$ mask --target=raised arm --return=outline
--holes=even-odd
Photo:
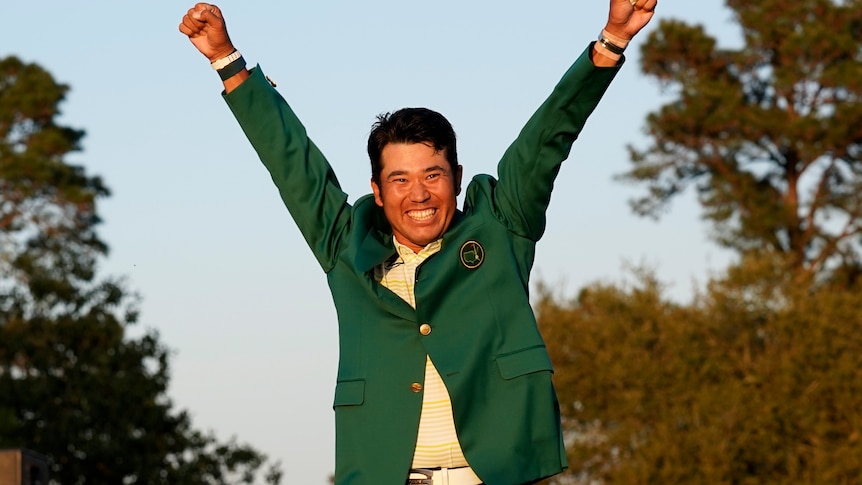
[[[187,12],[179,26],[179,31],[188,36],[193,45],[207,58],[222,78],[227,94],[232,91],[249,77],[249,73],[241,56],[235,59],[238,53],[229,37],[222,13],[217,6],[205,3],[198,3]]]
[[[221,10],[214,5],[198,3],[184,15],[179,29],[212,64],[222,78],[225,89],[224,98],[270,175],[284,203],[323,269],[328,272],[334,265],[341,246],[343,230],[348,226],[350,206],[328,161],[309,138],[304,127],[289,105],[264,75],[259,67],[249,71],[229,38]]]
[[[584,52],[562,78],[546,101],[540,106],[521,131],[518,137],[506,151],[498,166],[499,181],[494,190],[498,216],[515,233],[533,240],[538,240],[544,232],[546,211],[555,179],[562,162],[568,157],[571,147],[621,65],[621,53],[631,39],[652,19],[657,0],[611,0],[607,22],[597,42]]]
[[[632,38],[649,23],[653,16],[658,0],[610,0],[608,20],[602,32],[603,36],[616,46],[624,49]],[[620,55],[605,47],[601,42],[597,42],[594,46],[593,60],[596,66],[605,67],[616,65],[620,59]]]

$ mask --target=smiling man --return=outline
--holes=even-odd
[[[273,179],[284,202],[328,278],[338,316],[340,353],[334,403],[336,426],[336,485],[522,485],[559,473],[567,466],[551,364],[529,302],[529,277],[555,178],[575,139],[621,65],[624,47],[652,18],[657,0],[611,0],[608,20],[597,42],[589,44],[500,159],[497,177],[478,175],[467,186],[462,210],[457,209],[462,170],[458,163],[455,132],[443,115],[424,108],[406,108],[377,118],[368,140],[372,193],[350,205],[330,166],[287,104],[258,67],[250,71],[228,36],[221,10],[212,5],[199,3],[185,14],[179,29],[210,62],[224,82],[225,99]]]
[[[454,131],[446,119],[440,114],[424,108],[405,108],[393,114],[380,116],[369,137],[368,151],[372,164],[372,177],[371,184],[376,204],[382,208],[396,240],[417,253],[430,243],[442,237],[451,224],[456,212],[456,198],[460,191],[462,167],[457,164],[456,140]]]

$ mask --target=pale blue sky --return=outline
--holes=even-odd
[[[104,178],[115,194],[101,203],[102,235],[112,248],[102,273],[125,276],[143,298],[141,326],[158,329],[164,343],[173,349],[171,399],[191,412],[195,427],[214,430],[223,440],[235,435],[283,463],[286,484],[324,484],[333,466],[334,429],[331,407],[337,357],[335,318],[325,279],[220,96],[220,80],[176,27],[192,3],[173,0],[50,2],[7,2],[0,17],[0,57],[12,54],[39,64],[72,89],[63,107],[62,123],[87,130],[83,151],[68,158]],[[565,70],[604,26],[608,1],[530,1],[349,2],[345,1],[277,2],[226,0],[221,3],[232,39],[251,64],[260,63],[305,123],[311,136],[329,158],[352,201],[368,192],[369,169],[363,146],[375,114],[407,106],[426,106],[446,114],[456,129],[466,179],[479,172],[495,173],[495,162]],[[625,143],[644,144],[644,116],[662,103],[658,84],[640,74],[638,53],[646,31],[633,41],[628,61],[585,128],[556,184],[545,237],[539,245],[533,280],[559,285],[560,294],[569,295],[593,281],[619,282],[625,278],[627,263],[653,266],[672,297],[685,302],[710,273],[724,267],[731,256],[708,241],[691,193],[679,200],[659,223],[633,217],[626,202],[640,191],[611,179],[628,168]],[[738,45],[739,35],[721,1],[661,0],[657,18],[678,18],[702,24],[725,45]]]

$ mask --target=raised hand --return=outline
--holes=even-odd
[[[212,62],[227,56],[235,50],[233,45],[228,35],[224,19],[220,10],[217,6],[205,3],[198,3],[187,12],[179,26],[179,31],[188,36],[193,45]]]
[[[605,29],[611,34],[626,40],[629,40],[645,26],[649,23],[653,16],[657,5],[657,0],[611,0],[608,21]]]

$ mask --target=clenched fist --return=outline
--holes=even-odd
[[[179,26],[179,31],[188,36],[193,45],[212,62],[227,56],[235,50],[233,45],[228,35],[224,19],[220,10],[217,6],[204,3],[198,3],[187,12]]]

